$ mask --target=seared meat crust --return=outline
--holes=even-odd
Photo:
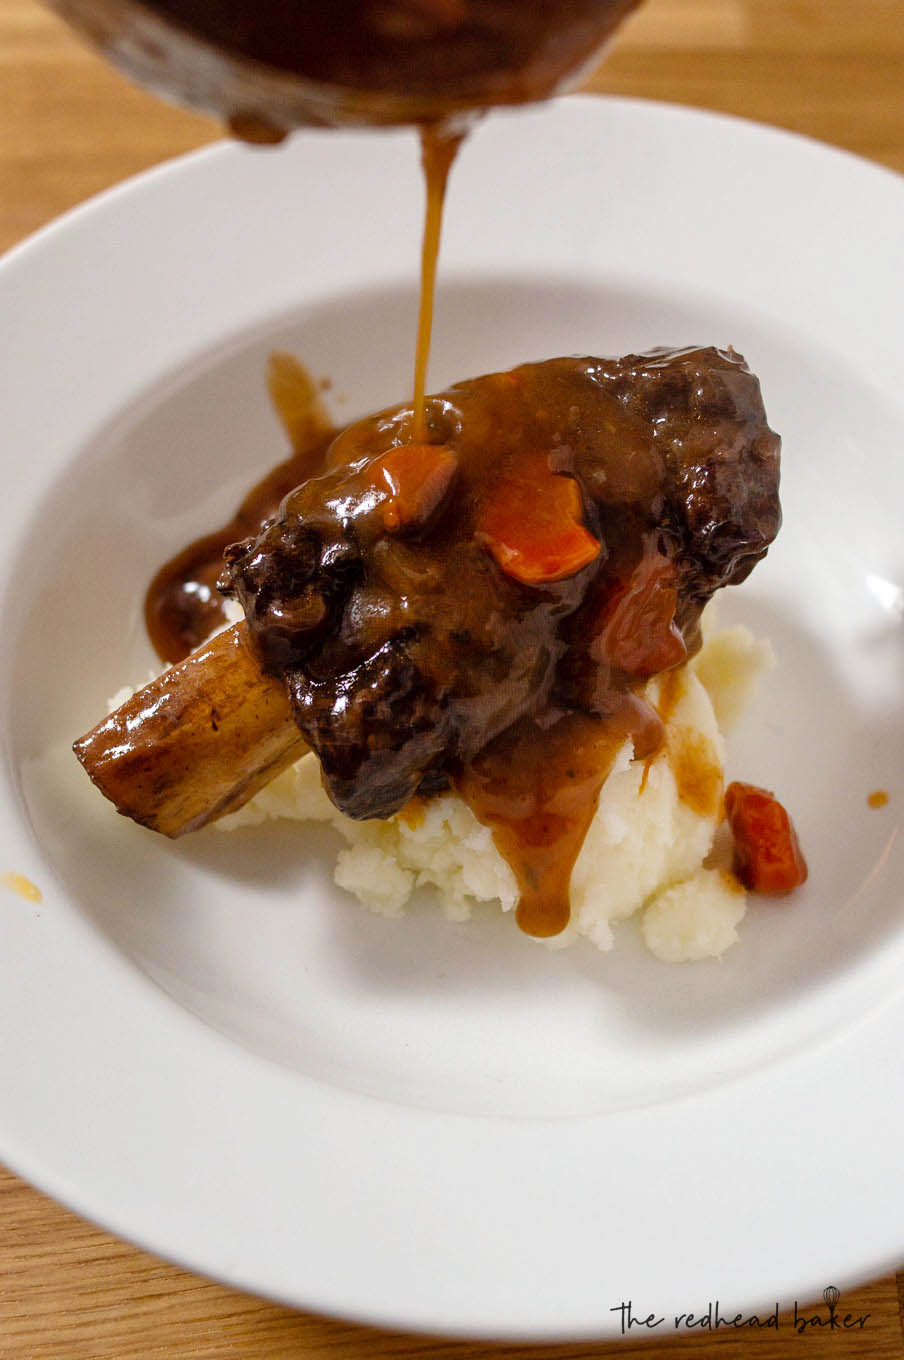
[[[767,425],[757,380],[737,353],[709,348],[654,351],[617,360],[562,358],[459,384],[429,401],[430,440],[455,454],[455,472],[419,520],[386,516],[390,482],[380,474],[382,456],[406,442],[408,411],[398,407],[338,435],[324,473],[293,491],[256,537],[230,547],[220,589],[240,600],[268,671],[284,679],[297,725],[319,756],[329,794],[345,814],[358,818],[389,816],[416,794],[441,787],[496,736],[521,718],[573,707],[600,714],[651,670],[678,663],[697,646],[699,611],[717,588],[744,580],[779,529],[779,439]],[[600,546],[596,557],[569,576],[526,583],[501,565],[487,515],[533,475],[538,499],[547,494],[551,476],[571,478],[579,488],[582,523]],[[624,621],[610,622],[619,600],[636,598],[637,647],[626,646]]]

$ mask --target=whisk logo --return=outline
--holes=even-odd
[[[840,1292],[835,1286],[830,1285],[822,1293],[828,1309],[828,1317],[821,1313],[807,1316],[799,1311],[798,1304],[794,1303],[793,1323],[796,1331],[800,1334],[813,1330],[848,1330],[864,1328],[871,1314],[855,1315],[848,1312],[841,1316],[838,1311]]]

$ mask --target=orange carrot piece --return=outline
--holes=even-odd
[[[808,869],[789,815],[771,792],[749,784],[734,782],[726,789],[725,800],[727,817],[734,839],[734,870],[741,882],[752,891],[775,895],[788,893],[807,881]]]
[[[544,457],[521,476],[503,476],[492,488],[478,518],[478,532],[482,534],[493,557],[505,573],[524,584],[534,585],[557,581],[575,574],[598,557],[602,546],[583,525],[580,491],[573,478],[552,474]]]

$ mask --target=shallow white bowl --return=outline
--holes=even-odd
[[[0,897],[0,1157],[38,1185],[125,1237],[219,1279],[302,1306],[372,1322],[455,1334],[546,1339],[618,1334],[622,1299],[666,1317],[720,1299],[723,1313],[798,1299],[884,1270],[904,1258],[899,1160],[904,1143],[902,862],[904,409],[901,405],[904,183],[889,173],[811,142],[725,118],[624,100],[575,99],[537,112],[493,118],[477,131],[455,171],[443,251],[432,384],[559,352],[623,353],[660,344],[734,344],[760,375],[772,424],[783,434],[785,527],[773,552],[721,611],[774,640],[780,665],[731,748],[730,774],[776,788],[793,811],[812,870],[807,888],[787,903],[755,902],[725,962],[668,969],[644,953],[630,924],[607,957],[586,946],[550,955],[489,909],[467,926],[449,925],[429,900],[403,924],[369,917],[333,886],[324,832],[285,825],[169,844],[120,819],[91,789],[68,750],[122,683],[142,683],[154,662],[140,623],[141,592],[157,565],[192,536],[223,521],[249,484],[285,450],[262,383],[267,351],[287,347],[331,381],[340,419],[406,396],[410,381],[421,190],[412,135],[305,134],[277,153],[219,147],[143,177],[80,209],[17,250],[0,267],[4,513],[0,682],[5,749],[0,868],[26,872],[46,893],[39,909],[8,893]],[[872,788],[892,793],[885,810],[866,808]]]

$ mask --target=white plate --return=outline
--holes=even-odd
[[[433,383],[560,352],[620,353],[661,343],[735,344],[760,374],[772,423],[783,433],[785,528],[773,553],[724,609],[774,640],[781,665],[731,750],[731,773],[778,788],[795,814],[812,871],[808,888],[789,902],[752,904],[740,943],[722,962],[671,969],[644,955],[629,924],[608,957],[585,945],[551,956],[488,910],[470,926],[450,926],[429,903],[402,924],[369,917],[331,885],[323,835],[285,826],[170,845],[118,818],[90,789],[67,750],[121,683],[142,682],[153,661],[140,624],[140,590],[161,559],[230,510],[244,487],[283,452],[261,381],[268,349],[288,346],[332,381],[349,415],[406,395],[410,379],[421,190],[412,135],[303,135],[278,153],[223,147],[188,158],[103,196],[15,251],[0,269],[4,498],[1,704],[7,756],[0,825],[0,869],[22,870],[45,890],[43,907],[0,895],[0,1156],[28,1179],[120,1234],[218,1279],[304,1307],[377,1323],[456,1334],[553,1339],[618,1333],[621,1301],[668,1318],[709,1301],[747,1312],[882,1272],[904,1258],[902,1023],[902,778],[904,410],[901,405],[904,183],[838,151],[738,121],[632,101],[572,99],[553,108],[488,120],[456,167],[444,246]],[[887,809],[868,810],[868,792],[889,789]]]

